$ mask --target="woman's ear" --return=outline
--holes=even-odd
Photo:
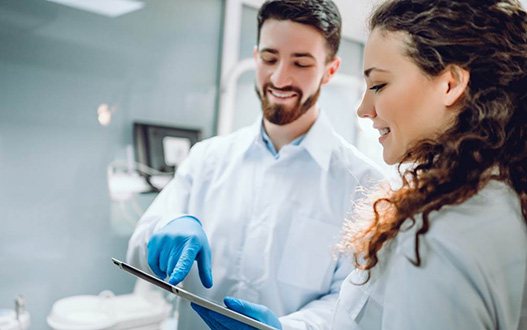
[[[335,74],[338,70],[340,67],[341,62],[341,58],[337,56],[335,56],[335,57],[332,61],[327,64],[326,65],[326,70],[323,77],[322,82],[322,84],[327,84]]]
[[[457,65],[449,65],[445,70],[442,75],[442,80],[444,88],[443,91],[443,95],[444,105],[448,107],[455,105],[458,100],[463,96],[466,89],[469,83],[470,75],[469,71]]]

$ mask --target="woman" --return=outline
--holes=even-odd
[[[364,71],[368,88],[358,111],[359,116],[371,119],[375,128],[379,130],[384,160],[389,164],[405,164],[400,188],[385,192],[357,210],[369,209],[374,212],[358,214],[347,224],[340,249],[352,254],[357,269],[343,283],[332,326],[336,329],[527,329],[527,275],[527,16],[516,0],[400,0],[386,2],[376,9],[370,20],[370,36],[365,48]],[[279,322],[263,307],[228,298],[226,302],[229,307],[280,328]],[[199,312],[213,329],[238,329],[230,321],[198,308]]]
[[[374,201],[373,221],[348,223],[341,247],[353,254],[357,269],[343,284],[334,324],[335,329],[355,328],[368,329],[527,329],[527,324],[520,325],[522,310],[526,308],[527,214],[527,17],[517,0],[402,0],[383,3],[370,18],[370,35],[365,49],[364,72],[368,89],[358,110],[358,115],[372,120],[373,126],[379,130],[384,160],[389,164],[412,164],[401,173],[402,185]]]

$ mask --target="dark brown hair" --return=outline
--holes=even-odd
[[[523,216],[527,223],[527,17],[517,0],[398,0],[386,2],[376,9],[370,20],[370,31],[377,29],[382,32],[404,32],[409,36],[405,54],[427,75],[434,76],[442,72],[450,65],[456,65],[470,72],[469,84],[461,101],[459,113],[453,125],[436,139],[420,141],[407,151],[398,168],[402,178],[402,185],[400,189],[390,191],[385,197],[376,199],[373,205],[373,222],[358,232],[348,232],[341,244],[342,248],[353,251],[356,266],[367,271],[378,263],[379,253],[383,246],[394,238],[408,219],[413,227],[417,216],[422,216],[422,222],[416,230],[415,260],[411,260],[417,267],[422,263],[419,254],[419,238],[427,232],[430,226],[429,215],[447,205],[460,204],[478,192],[492,179],[503,181],[512,187],[519,197]],[[416,166],[402,170],[401,163],[416,162]]]
[[[327,42],[328,52],[328,61],[333,60],[339,49],[341,37],[341,27],[342,23],[340,13],[333,1],[329,0],[267,0],[261,7],[258,13],[257,42],[259,45],[261,27],[265,21],[269,19],[284,20],[289,20],[294,22],[311,26],[321,32]]]

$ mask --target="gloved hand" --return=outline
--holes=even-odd
[[[169,223],[164,227],[152,236],[147,245],[148,263],[153,272],[159,277],[163,279],[169,276],[168,283],[175,285],[182,281],[187,275],[193,264],[194,260],[197,261],[201,282],[207,288],[212,287],[211,259],[211,253],[207,238],[199,220],[190,216],[185,216],[176,219]]]
[[[270,326],[276,329],[281,330],[282,327],[278,319],[271,310],[269,310],[266,306],[250,303],[249,302],[231,297],[225,297],[224,300],[226,307],[232,310],[245,315]],[[196,311],[205,322],[209,326],[211,330],[255,330],[255,328],[198,305],[191,303],[192,308]]]

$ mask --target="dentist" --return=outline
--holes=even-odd
[[[341,17],[335,4],[329,0],[268,0],[258,12],[258,38],[254,53],[256,65],[256,92],[261,100],[262,116],[255,124],[226,136],[210,138],[195,145],[173,179],[159,195],[140,220],[129,244],[127,261],[174,284],[184,281],[184,287],[212,300],[221,301],[227,294],[269,306],[278,315],[283,328],[303,329],[324,327],[334,308],[341,283],[351,269],[351,262],[333,256],[342,223],[354,200],[362,197],[362,187],[369,187],[382,177],[374,165],[334,131],[317,102],[322,89],[338,71],[341,59],[337,56],[341,34]],[[182,302],[179,316],[179,329],[208,329],[206,325],[190,308],[188,304]],[[198,270],[190,270],[195,261]]]

